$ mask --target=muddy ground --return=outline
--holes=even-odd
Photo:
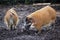
[[[56,9],[57,12],[56,23],[54,24],[55,26],[54,25],[52,29],[47,31],[43,31],[43,32],[39,34],[41,35],[37,35],[36,36],[35,31],[30,31],[28,34],[26,31],[24,32],[21,31],[23,26],[25,17],[31,13],[47,5],[42,6],[44,5],[16,5],[10,6],[4,5],[0,5],[0,40],[60,40],[60,11],[59,13],[60,9],[60,6],[51,6],[55,9]],[[12,30],[10,31],[6,30],[6,25],[4,23],[4,18],[5,14],[8,9],[12,8],[13,7],[14,7],[18,14],[20,20],[18,26],[17,25],[17,30]]]

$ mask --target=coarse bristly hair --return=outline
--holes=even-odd
[[[9,9],[6,13],[5,18],[4,16],[4,21],[7,26],[7,29],[10,29],[12,25],[14,29],[15,27],[16,29],[17,23],[18,25],[19,19],[17,13],[14,9],[15,8],[13,8]],[[10,20],[10,18],[13,23],[11,25]]]
[[[56,12],[55,9],[53,9],[52,7],[49,6],[46,6],[40,9],[41,9],[36,11],[27,16],[27,21],[30,21],[30,18],[33,18],[31,19],[32,20],[32,24],[31,24],[32,25],[32,30],[33,28],[37,29],[38,31],[41,31],[41,29],[42,27],[49,27],[52,23],[55,23],[55,20],[56,20]],[[29,27],[30,29],[31,27]],[[28,23],[29,24],[29,23]],[[32,24],[33,24],[33,25]],[[27,26],[28,27],[28,26]],[[33,27],[34,26],[34,27]]]

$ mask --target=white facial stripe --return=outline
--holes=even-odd
[[[34,30],[35,28],[36,27],[32,25],[34,24],[32,24],[29,29],[30,30]]]
[[[30,27],[33,28],[36,26],[33,26],[33,23]]]
[[[30,30],[36,30],[34,31],[38,30],[34,27],[36,26],[32,26],[35,24],[32,24],[29,29]]]

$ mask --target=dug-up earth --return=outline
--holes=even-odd
[[[52,26],[54,27],[50,30],[46,31],[44,31],[38,35],[36,35],[34,31],[30,31],[28,34],[25,30],[25,32],[22,32],[22,29],[24,22],[25,17],[31,13],[47,5],[42,6],[44,5],[16,5],[10,6],[4,5],[0,5],[0,40],[60,40],[60,11],[59,13],[60,9],[59,7],[60,7],[60,6],[51,6],[55,9],[56,9],[57,13],[56,22],[54,25],[56,26]],[[20,20],[18,26],[17,25],[17,30],[12,30],[10,31],[6,30],[6,25],[4,23],[4,18],[5,14],[8,9],[12,8],[13,6],[17,12],[18,15]]]

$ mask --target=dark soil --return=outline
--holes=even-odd
[[[60,40],[60,17],[59,10],[60,12],[59,8],[60,6],[52,6],[55,10],[56,8],[57,13],[56,22],[54,25],[56,26],[52,26],[54,27],[50,30],[46,31],[42,31],[39,35],[35,34],[35,31],[29,31],[29,33],[26,31],[22,32],[22,28],[24,23],[25,17],[31,13],[45,6],[39,5],[34,5],[36,6],[30,5],[20,5],[6,6],[0,5],[0,40]],[[14,7],[18,14],[20,21],[17,27],[17,30],[9,30],[11,31],[7,30],[6,29],[6,25],[4,23],[4,18],[5,14],[8,9],[12,8],[13,7]]]

